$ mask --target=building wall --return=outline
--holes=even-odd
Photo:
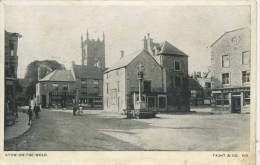
[[[75,83],[73,82],[38,82],[36,85],[36,104],[43,103],[42,96],[42,95],[46,95],[46,106],[49,107],[51,102],[50,101],[50,93],[62,93],[67,92],[71,93],[75,92]],[[54,90],[53,88],[53,84],[56,83],[58,84],[58,90]],[[68,84],[68,90],[64,90],[63,91],[62,86],[66,84]],[[43,84],[47,85],[46,86],[46,89],[43,88]]]
[[[144,90],[144,81],[151,81],[151,92],[164,92],[164,86],[165,86],[163,78],[163,71],[159,64],[155,61],[151,55],[144,53],[142,53],[133,60],[127,67],[126,73],[127,99],[127,105],[128,109],[133,107],[132,102],[133,104],[131,92],[136,92],[136,95],[138,95],[139,87],[139,81],[137,78],[138,69],[140,62],[144,68],[145,68],[142,87],[143,85],[143,92]]]
[[[111,111],[119,112],[123,112],[123,109],[130,108],[134,108],[132,97],[132,92],[136,92],[136,95],[138,95],[139,86],[139,82],[137,78],[138,69],[140,62],[145,69],[144,81],[151,81],[151,92],[164,92],[163,88],[163,84],[162,69],[150,54],[142,53],[135,58],[131,63],[124,68],[117,69],[104,74],[104,89],[103,93],[104,97],[104,110]],[[120,83],[118,92],[118,82]],[[114,99],[115,95],[117,99]],[[108,91],[107,89],[108,86]]]
[[[211,47],[211,53],[212,75],[212,89],[224,88],[239,87],[243,86],[242,81],[242,71],[245,71],[250,70],[250,65],[246,65],[242,64],[242,52],[247,51],[250,53],[250,34],[248,30],[239,30],[232,33],[228,33],[225,35],[217,42]],[[230,85],[226,86],[222,86],[222,74],[224,73],[230,73]],[[222,67],[222,56],[228,54],[229,54],[230,60],[230,66],[228,67]],[[241,41],[237,44],[232,43],[232,38],[236,37],[239,36]]]
[[[103,81],[104,79],[103,90],[103,100],[104,110],[109,111],[119,112],[123,112],[123,109],[126,109],[126,85],[125,79],[126,81],[126,74],[125,76],[126,70],[125,68],[120,68],[116,70],[114,70],[104,74]]]
[[[218,92],[223,93],[223,89],[241,89],[250,87],[250,83],[242,84],[242,71],[250,71],[250,64],[242,64],[242,56],[243,52],[248,51],[250,56],[250,49],[251,51],[250,42],[250,29],[242,29],[240,30],[236,30],[225,34],[217,41],[211,46],[211,87],[213,92],[212,97],[213,104],[212,105],[212,111],[216,113],[220,111],[228,113],[232,112],[232,96],[239,95],[241,102],[241,113],[249,112],[250,106],[244,106],[244,96],[245,92],[239,90],[236,92],[230,92],[228,98],[229,96],[229,105],[216,105],[215,97]],[[229,55],[229,67],[222,67],[222,61],[223,55]],[[222,74],[229,73],[229,85],[223,85]]]
[[[185,111],[189,111],[189,101],[190,93],[188,87],[188,57],[184,56],[169,56],[163,55],[162,58],[162,65],[166,71],[166,85],[168,105],[168,110],[171,111],[179,111],[177,110]],[[177,76],[181,77],[181,87],[176,87],[175,76]],[[179,61],[180,63],[180,70],[178,71],[175,70],[175,61]]]

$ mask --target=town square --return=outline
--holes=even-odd
[[[48,5],[25,6],[6,5],[5,10],[5,48],[4,133],[4,151],[11,151],[242,151],[246,152],[250,151],[251,120],[254,113],[252,97],[255,93],[255,87],[252,83],[252,62],[253,64],[250,6],[197,6],[135,5]]]

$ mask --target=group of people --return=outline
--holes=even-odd
[[[39,117],[39,113],[41,110],[39,106],[35,104],[33,110],[35,114],[36,119],[37,119],[41,118]],[[27,112],[29,117],[29,121],[28,125],[31,125],[31,122],[33,114],[33,113],[30,105],[28,111],[29,112]]]
[[[76,116],[76,111],[79,116],[82,116],[83,112],[83,108],[82,107],[80,103],[78,107],[79,107],[78,110],[76,106],[73,107],[73,116]],[[78,111],[79,112],[77,112],[77,111]]]

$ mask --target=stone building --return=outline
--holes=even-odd
[[[82,58],[82,65],[92,66],[96,66],[104,70],[105,68],[105,36],[103,32],[103,37],[102,42],[99,38],[95,41],[94,39],[89,39],[89,34],[87,30],[86,36],[86,40],[84,42],[83,40],[83,36],[81,36],[81,40]]]
[[[150,54],[147,50],[141,50],[129,55],[123,57],[123,54],[121,54],[121,59],[115,64],[110,68],[104,72],[103,78],[104,82],[103,92],[104,100],[104,110],[111,111],[119,112],[123,112],[123,109],[133,108],[135,103],[138,99],[138,93],[139,81],[137,78],[138,69],[140,66],[144,69],[143,92],[143,96],[142,100],[146,101],[146,108],[157,108],[162,111],[167,110],[167,97],[165,89],[165,81],[162,67],[158,63]]]
[[[162,67],[166,74],[166,78],[165,76],[166,82],[165,91],[167,91],[167,98],[168,108],[167,106],[168,111],[188,111],[190,110],[189,105],[189,101],[190,93],[188,85],[189,78],[188,73],[188,55],[183,52],[177,48],[167,41],[161,42],[163,43],[155,43],[148,32],[148,38],[144,37],[144,49],[148,51],[154,58],[159,64]]]
[[[18,58],[17,52],[18,50],[18,40],[21,36],[20,34],[16,33],[12,33],[5,31],[5,103],[5,107],[4,111],[5,116],[4,117],[5,121],[5,125],[10,125],[14,124],[15,120],[15,115],[17,112],[16,87],[17,89],[17,78]]]
[[[42,108],[70,108],[74,105],[75,97],[75,80],[70,70],[56,70],[51,73],[38,81],[36,85],[36,104],[40,103]]]
[[[189,89],[191,94],[190,97],[190,106],[198,106],[203,105],[203,98],[204,97],[203,93],[204,95],[203,91],[203,87],[201,86],[196,78],[189,78]]]
[[[72,65],[71,70],[73,76],[75,80],[75,85],[78,90],[79,97],[79,101],[84,109],[90,109],[88,108],[95,109],[103,109],[103,70],[100,68],[96,66],[89,66],[75,65],[73,61]]]
[[[250,112],[250,63],[251,56],[250,29],[244,28],[235,30],[226,32],[218,39],[211,45],[211,71],[212,103],[212,112],[233,113],[245,113]]]

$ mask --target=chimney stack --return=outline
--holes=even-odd
[[[119,51],[121,52],[121,56],[120,58],[121,60],[124,56],[124,51]]]
[[[145,35],[144,37],[144,41],[143,39],[144,45],[144,50],[148,51],[146,50],[148,50],[147,47],[147,40]]]

